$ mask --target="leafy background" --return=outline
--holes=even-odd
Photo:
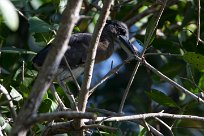
[[[1,53],[0,64],[1,68],[0,83],[8,90],[14,101],[16,111],[18,111],[28,96],[38,72],[33,67],[31,61],[35,54],[53,40],[59,25],[61,14],[66,4],[66,0],[11,0],[10,6],[0,4],[0,41]],[[204,46],[201,41],[196,46],[197,31],[198,27],[197,23],[198,13],[197,1],[174,0],[169,2],[159,22],[157,31],[152,38],[152,42],[147,51],[145,57],[148,62],[160,71],[190,91],[203,97],[204,79]],[[190,97],[180,92],[168,83],[153,74],[150,70],[143,66],[140,66],[130,90],[124,108],[124,112],[128,114],[137,114],[144,113],[159,112],[163,110],[168,113],[187,114],[203,116],[204,107]],[[126,22],[129,28],[131,38],[131,42],[141,50],[145,39],[145,30],[148,25],[152,25],[152,21],[153,15],[157,13],[158,8],[156,2],[149,0],[142,1],[140,0],[121,0],[115,2],[115,6],[111,11],[110,19]],[[122,97],[136,62],[132,61],[126,65],[116,74],[98,88],[91,97],[88,103],[90,107],[105,109],[112,111],[117,112]],[[73,33],[84,32],[92,32],[99,16],[99,10],[96,9],[95,0],[85,0],[80,13],[82,15],[80,20],[76,25]],[[183,120],[163,119],[166,123],[173,126],[173,131],[175,135],[194,135],[199,136],[203,135],[203,122],[188,120]],[[107,60],[95,66],[92,84],[100,80],[111,68],[111,63],[115,66],[128,57],[121,49],[117,48],[114,54]],[[10,111],[5,97],[2,93],[0,96],[0,125],[5,126],[2,130],[4,134],[10,132],[12,124]],[[108,123],[108,125],[120,128],[118,133],[122,135],[142,135],[147,131],[137,124],[125,122]],[[46,112],[51,112],[57,110],[57,104],[49,90],[48,90],[39,109],[39,113]],[[153,120],[149,120],[150,124],[155,125],[165,135],[169,135],[168,130],[157,122]],[[203,8],[201,8],[200,38],[204,38],[204,21]],[[45,124],[36,124],[29,133],[34,134],[40,133]],[[60,96],[64,101],[66,105],[70,104],[60,87],[56,84],[57,90]],[[73,83],[68,83],[74,94],[77,95],[76,88]],[[98,6],[102,6],[102,1],[99,0]],[[138,17],[138,20],[131,21],[134,17]],[[204,7],[204,2],[201,0],[201,7]],[[170,53],[170,55],[163,55],[159,53]],[[10,14],[10,11],[14,11],[14,15]],[[147,12],[152,8],[153,12]],[[144,16],[138,16],[146,12]],[[24,64],[24,72],[21,71]],[[10,9],[6,13],[5,9]],[[81,77],[78,81],[83,81]],[[104,135],[108,133],[104,130]],[[17,16],[16,20],[13,16]]]

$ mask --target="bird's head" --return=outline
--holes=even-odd
[[[116,41],[119,41],[123,44],[120,44],[123,50],[129,54],[130,55],[135,54],[137,51],[137,49],[130,43],[129,38],[129,33],[128,28],[126,24],[120,21],[112,20],[107,20],[106,23],[105,29],[106,27],[111,33],[114,38],[118,40]]]
[[[120,35],[127,37],[129,40],[129,35],[128,28],[126,24],[122,22],[114,20],[107,20],[106,22],[106,26],[105,27],[109,29],[109,30],[115,38],[118,38],[119,34]]]

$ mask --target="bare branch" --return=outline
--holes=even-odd
[[[123,96],[118,112],[121,113],[122,113],[123,108],[128,94],[131,86],[133,82],[134,78],[141,63],[141,61],[138,61],[134,69],[130,79],[126,88],[124,92]],[[148,33],[149,37],[153,37],[152,36],[157,27],[159,21],[165,8],[167,0],[165,0],[165,1],[161,8],[158,16],[157,17],[155,25],[150,33],[149,35]],[[142,59],[143,57],[145,52],[147,47],[148,47],[150,40],[150,38],[146,41],[143,42],[145,43],[144,48],[140,56],[141,56]]]
[[[152,6],[149,8],[148,8],[144,11],[131,18],[125,22],[127,25],[127,26],[131,26],[137,21],[141,19],[146,16],[150,15],[151,13],[155,13],[157,10],[156,6],[154,5]]]
[[[124,63],[119,64],[119,65],[112,69],[98,82],[94,87],[90,89],[89,94],[89,96],[95,91],[98,86],[99,86],[112,76],[114,74],[118,72],[122,66],[129,62],[129,61],[133,60],[132,56],[131,58],[129,58],[124,61],[122,62]]]
[[[200,0],[198,0],[198,18],[197,22],[198,20],[197,25],[197,40],[196,44],[197,46],[200,41],[200,8],[201,10]]]
[[[50,87],[51,92],[53,96],[54,96],[58,103],[61,110],[67,110],[66,106],[64,104],[59,96],[56,91],[54,84],[52,83]]]
[[[65,56],[63,56],[63,60],[64,59],[68,69],[71,75],[74,82],[77,87],[78,91],[82,90],[81,89],[74,75],[68,62]]]
[[[113,3],[113,0],[109,0],[111,1],[104,1],[104,5],[97,23],[93,33],[92,35],[91,44],[89,48],[89,51],[86,60],[84,75],[84,77],[81,90],[79,94],[79,99],[78,106],[79,110],[84,112],[86,107],[87,102],[89,94],[88,92],[90,88],[91,81],[93,69],[94,64],[95,60],[96,52],[100,37],[103,29],[105,25],[105,23],[108,17],[110,8],[112,3]]]
[[[181,115],[175,114],[163,113],[159,112],[161,113],[148,113],[144,114],[132,115],[127,116],[113,117],[96,117],[98,118],[94,121],[99,122],[103,121],[102,120],[106,122],[115,121],[126,121],[137,120],[142,119],[153,118],[157,117],[162,118],[180,119],[185,120],[191,120],[200,121],[204,122],[204,117],[189,115]]]
[[[114,132],[118,130],[118,128],[116,128],[108,126],[96,124],[91,124],[93,125],[85,125],[81,127],[85,129],[95,128],[99,128],[104,129],[111,132]]]
[[[64,81],[58,81],[59,84],[67,97],[69,99],[70,103],[72,109],[78,111],[77,103],[76,102],[73,94],[70,90],[68,86],[67,87]]]
[[[157,56],[161,55],[173,57],[181,57],[182,55],[181,54],[177,54],[165,53],[146,53],[144,54],[145,58],[147,56]]]
[[[199,97],[188,90],[174,81],[163,74],[151,65],[145,60],[144,61],[144,66],[145,66],[155,73],[156,75],[160,77],[160,78],[165,80],[175,87],[179,90],[186,94],[187,94],[193,98],[193,99],[198,100],[196,101],[203,103],[204,105],[204,100]]]
[[[9,94],[5,87],[4,86],[0,84],[0,91],[5,95],[7,100],[9,104],[9,106],[13,119],[15,119],[17,115],[16,110],[15,112],[14,105],[12,99]]]
[[[174,135],[171,129],[173,129],[169,126],[167,125],[169,124],[167,124],[163,121],[160,119],[156,117],[155,119],[161,123],[163,125],[169,130],[171,136],[175,136]]]
[[[74,111],[62,111],[58,112],[46,113],[37,115],[33,115],[32,118],[28,119],[30,120],[29,122],[35,123],[45,121],[49,121],[62,118],[70,119],[81,118],[91,119],[95,120],[97,116],[96,115],[96,114],[86,112],[86,113]]]

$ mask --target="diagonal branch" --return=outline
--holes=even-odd
[[[113,3],[113,0],[108,0],[110,1],[104,1],[104,5],[97,23],[93,33],[92,35],[91,44],[89,48],[88,54],[86,59],[84,77],[80,93],[79,94],[79,99],[78,106],[79,110],[85,112],[86,106],[88,99],[89,94],[88,92],[90,88],[91,81],[95,59],[97,49],[100,37],[103,29],[105,25],[105,23],[108,17],[110,8],[112,3]]]
[[[160,10],[159,14],[156,19],[153,23],[154,23],[154,26],[149,30],[151,30],[148,34],[146,29],[146,34],[148,38],[144,41],[144,48],[140,56],[141,56],[142,59],[143,57],[145,52],[150,43],[150,41],[156,29],[160,19],[166,6],[166,4],[167,0],[165,0]],[[134,69],[130,79],[126,88],[124,92],[122,100],[120,104],[120,106],[118,112],[121,113],[122,113],[123,108],[128,94],[131,86],[133,82],[135,76],[141,63],[141,61],[138,61]]]

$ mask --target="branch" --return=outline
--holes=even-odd
[[[109,111],[105,109],[90,108],[87,108],[87,111],[92,112],[96,112],[111,116],[122,116],[123,114],[110,111]],[[153,134],[155,134],[155,136],[163,136],[163,134],[161,133],[152,126],[149,124],[147,124]],[[145,125],[143,121],[139,120],[137,121],[133,121],[131,122],[137,123],[145,127]]]
[[[197,46],[200,41],[200,8],[201,10],[200,0],[198,0],[198,19],[197,26],[198,24],[197,28],[198,26],[197,31],[197,39],[196,44]]]
[[[81,89],[74,75],[68,62],[65,56],[63,56],[63,58],[65,61],[67,67],[70,73],[75,84],[79,92],[80,89],[81,91]]]
[[[114,74],[118,72],[123,65],[124,67],[124,65],[132,60],[133,60],[133,58],[129,58],[127,59],[120,64],[116,66],[116,67],[112,69],[98,82],[94,87],[90,89],[89,94],[89,96],[95,91],[98,86],[99,86],[112,76]]]
[[[169,134],[172,136],[174,136],[174,135],[172,131],[172,127],[171,127],[166,123],[160,119],[156,117],[155,119],[163,125],[169,130]]]
[[[175,114],[163,113],[159,112],[161,113],[148,113],[144,114],[132,115],[127,116],[113,117],[97,117],[97,120],[96,118],[95,122],[99,122],[103,121],[107,122],[114,121],[125,121],[138,120],[142,119],[153,118],[157,117],[164,118],[178,119],[185,120],[191,120],[200,121],[204,122],[204,117],[189,115],[181,115]]]
[[[32,122],[32,124],[35,123],[46,121],[51,121],[57,119],[63,118],[70,119],[80,118],[80,119],[82,118],[91,119],[95,120],[97,116],[95,115],[97,114],[91,113],[87,113],[89,112],[84,113],[75,111],[62,111],[58,112],[46,113],[37,115],[33,115],[29,122]]]
[[[11,114],[13,118],[14,119],[15,119],[17,115],[15,109],[14,110],[14,105],[12,99],[9,94],[5,87],[0,84],[0,91],[5,95],[7,100],[9,104],[9,109],[10,107]]]
[[[159,14],[156,19],[157,20],[153,20],[156,21],[152,23],[155,23],[153,27],[152,27],[150,32],[145,34],[147,35],[146,36],[148,37],[146,41],[144,41],[144,48],[140,56],[141,56],[142,59],[146,50],[149,45],[151,38],[153,34],[156,29],[160,19],[165,8],[167,0],[165,0],[160,10]],[[134,78],[141,63],[141,61],[138,61],[134,69],[130,79],[126,88],[123,95],[122,102],[121,100],[120,106],[118,112],[121,113],[122,113],[123,108],[128,94],[131,86],[133,82]],[[147,30],[146,31],[147,33]]]
[[[113,3],[113,0],[108,0],[110,1],[104,1],[104,5],[97,23],[96,26],[92,35],[91,44],[89,48],[88,54],[86,60],[85,66],[84,77],[81,90],[79,94],[79,101],[78,106],[79,110],[85,112],[86,105],[88,100],[89,93],[88,92],[90,88],[91,81],[92,75],[95,59],[97,48],[102,31],[105,25],[105,23],[108,17],[110,8],[112,3]]]
[[[145,60],[143,60],[144,62],[144,66],[145,66],[155,73],[156,75],[160,77],[160,78],[165,80],[175,87],[179,90],[186,94],[187,94],[193,98],[193,99],[198,100],[196,101],[203,103],[204,105],[204,100],[199,97],[188,90],[177,83],[163,74],[151,65]]]
[[[11,134],[12,136],[17,135],[25,136],[30,125],[26,125],[28,124],[27,119],[31,116],[36,113],[42,100],[42,98],[44,94],[49,87],[54,77],[55,73],[56,73],[61,60],[64,54],[68,47],[68,43],[71,36],[71,33],[73,29],[74,25],[77,21],[79,17],[79,12],[81,7],[82,1],[83,0],[75,0],[73,1],[68,1],[67,5],[62,15],[61,22],[57,35],[53,43],[53,46],[50,51],[46,58],[44,63],[33,86],[30,94],[27,101],[25,103],[21,110],[20,109],[19,115],[15,121],[14,124]]]
[[[142,12],[133,17],[125,22],[127,25],[128,26],[132,26],[134,24],[136,24],[134,23],[146,16],[150,15],[151,13],[155,13],[157,10],[155,5],[151,6],[150,8],[148,8]]]
[[[57,92],[53,83],[51,83],[50,88],[52,94],[56,100],[61,110],[63,111],[68,109],[62,101]]]

